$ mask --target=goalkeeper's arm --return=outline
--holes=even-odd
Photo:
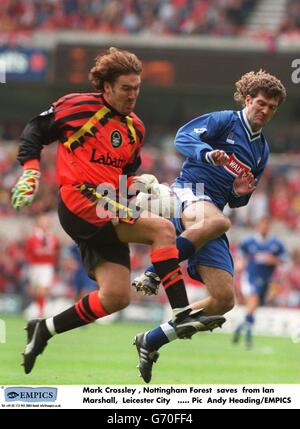
[[[51,109],[48,114],[36,117],[27,124],[20,138],[20,144],[18,156],[18,160],[23,167],[23,173],[15,185],[12,190],[12,204],[15,209],[18,210],[24,206],[30,206],[38,190],[40,176],[41,176],[39,164],[40,156],[43,146],[57,140],[58,136],[54,122],[54,116]]]

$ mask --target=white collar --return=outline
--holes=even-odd
[[[252,141],[260,137],[262,129],[262,128],[259,130],[255,132],[254,133],[247,118],[246,112],[247,108],[245,107],[243,110],[238,112],[239,117],[250,141]]]

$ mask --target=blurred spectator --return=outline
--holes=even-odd
[[[255,227],[255,234],[243,239],[239,246],[239,256],[242,261],[239,268],[243,271],[241,278],[241,292],[245,298],[246,312],[244,319],[235,329],[233,337],[233,343],[239,343],[242,332],[245,332],[245,341],[247,349],[252,347],[253,328],[255,320],[255,312],[258,307],[265,305],[265,301],[270,288],[272,277],[277,267],[287,260],[287,252],[284,243],[277,237],[270,234],[271,218],[267,216],[260,219]]]
[[[76,243],[73,243],[65,249],[62,255],[64,260],[63,268],[67,268],[71,273],[71,277],[70,281],[72,288],[74,292],[74,300],[77,301],[82,298],[90,292],[97,289],[97,285],[95,281],[89,278],[83,266],[80,254],[79,249]]]
[[[288,34],[292,35],[296,34],[296,35],[300,36],[300,4],[299,0],[290,0],[287,5],[286,13],[283,19],[280,30],[279,31],[280,34]]]
[[[50,289],[54,282],[55,269],[57,262],[59,247],[59,240],[57,236],[51,232],[50,218],[45,214],[38,216],[33,233],[28,237],[25,243],[25,258],[28,264],[29,291],[38,308],[38,317],[43,317],[46,301],[50,291]]]

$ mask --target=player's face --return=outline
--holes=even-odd
[[[276,98],[267,98],[264,94],[260,92],[257,96],[253,97],[249,95],[246,96],[246,115],[249,123],[251,127],[254,132],[259,130],[266,125],[268,121],[272,118],[275,113],[277,109],[280,101]]]
[[[139,94],[141,82],[141,76],[134,74],[127,75],[122,75],[118,77],[116,81],[112,84],[105,82],[104,87],[104,96],[108,103],[116,110],[123,115],[128,115],[134,110],[137,98]]]

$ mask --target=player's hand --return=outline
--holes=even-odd
[[[159,185],[159,183],[157,179],[154,175],[150,174],[143,174],[140,176],[136,176],[133,181],[133,184],[135,188],[142,192],[150,193],[152,192],[152,188],[158,185]]]
[[[218,166],[222,166],[226,164],[229,160],[229,156],[222,150],[215,150],[208,152],[206,155],[209,161],[214,165]]]
[[[243,196],[253,192],[256,189],[257,181],[251,172],[246,173],[242,170],[235,179],[233,183],[233,193],[237,196]]]
[[[11,199],[12,205],[17,211],[21,208],[25,206],[30,206],[38,189],[39,184],[39,180],[41,175],[40,171],[32,169],[28,169],[23,171],[23,173],[12,190],[12,197]]]

